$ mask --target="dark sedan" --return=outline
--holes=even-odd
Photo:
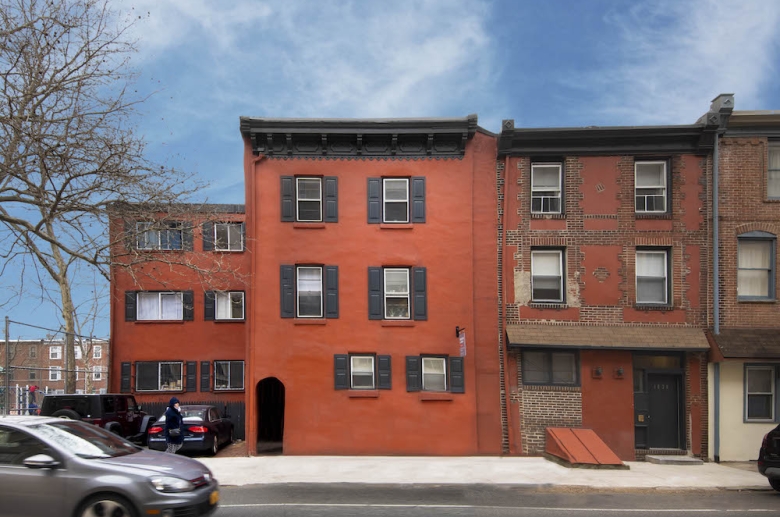
[[[183,419],[183,429],[184,441],[180,452],[206,452],[212,455],[216,454],[221,446],[233,442],[233,422],[227,417],[221,417],[217,408],[209,405],[181,405],[180,409]],[[164,451],[166,447],[165,431],[165,418],[163,414],[149,430],[148,445],[149,449]]]
[[[780,491],[780,426],[778,426],[767,434],[766,434],[763,440],[759,454],[757,465],[760,473],[768,478],[769,483],[774,490]]]

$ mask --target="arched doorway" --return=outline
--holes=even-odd
[[[263,454],[283,453],[283,447],[285,389],[283,383],[276,378],[270,377],[260,381],[257,386],[257,413],[258,417],[257,428],[257,454]]]

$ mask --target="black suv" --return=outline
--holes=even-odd
[[[757,464],[759,472],[768,478],[769,483],[774,490],[780,491],[780,425],[775,428],[764,436],[760,450]]]
[[[40,415],[80,420],[97,425],[133,441],[145,443],[148,429],[157,418],[141,411],[132,395],[122,394],[46,394],[40,407]]]

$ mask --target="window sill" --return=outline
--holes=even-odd
[[[296,318],[294,321],[294,325],[327,325],[327,320],[323,318],[311,319]]]
[[[213,393],[241,393],[245,391],[243,388],[223,389],[219,389],[215,388],[210,391]]]
[[[401,320],[397,321],[393,320],[382,320],[381,326],[386,327],[414,327],[416,323],[414,320]]]
[[[747,298],[738,298],[737,302],[741,304],[743,303],[748,304],[752,303],[761,304],[773,304],[777,302],[777,300],[773,298],[767,298],[763,299],[757,298],[753,299]]]
[[[326,227],[325,223],[315,222],[316,223],[293,222],[293,228],[298,229],[325,229]]]
[[[246,319],[216,319],[215,318],[214,323],[244,323]]]
[[[170,393],[177,394],[186,393],[186,391],[182,388],[183,389],[175,390],[140,390],[136,389],[134,393],[152,394],[154,393],[163,394]]]
[[[639,213],[635,212],[635,219],[654,219],[669,220],[673,219],[673,214],[665,212],[653,213]]]
[[[639,304],[635,304],[634,309],[642,311],[661,311],[665,312],[674,310],[674,307],[669,305],[657,305]]]
[[[454,397],[451,393],[445,392],[441,392],[437,393],[433,392],[424,392],[419,394],[419,400],[423,402],[434,401],[453,401]]]
[[[414,225],[411,223],[380,223],[379,228],[385,230],[410,230],[414,228]]]
[[[531,219],[553,219],[566,220],[566,214],[562,213],[531,213],[530,215]]]
[[[132,323],[145,324],[181,324],[185,323],[185,320],[137,320]]]
[[[230,254],[235,253],[242,253],[246,250],[243,249],[239,250],[229,250],[213,249],[215,250],[211,250],[215,253],[226,253]]]
[[[348,394],[348,398],[379,398],[379,390],[350,390]]]
[[[567,309],[568,307],[567,303],[544,302],[531,302],[528,306],[535,309]]]

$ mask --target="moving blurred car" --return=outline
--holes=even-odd
[[[780,425],[765,435],[761,446],[757,463],[758,469],[761,474],[767,477],[770,485],[775,491],[780,491]]]
[[[232,443],[233,439],[234,423],[227,417],[221,417],[217,407],[209,405],[181,405],[180,409],[183,419],[183,429],[184,441],[180,452],[206,452],[212,455],[216,454],[222,445]],[[149,430],[148,437],[148,445],[149,449],[164,451],[166,447],[165,431],[165,418],[164,413],[153,425]]]
[[[146,450],[102,428],[79,421],[57,417],[27,416],[0,416],[0,516],[27,517],[54,515],[81,517],[99,516],[128,517],[155,515],[162,517],[211,515],[218,506],[219,496],[218,483],[204,464],[189,458]]]

